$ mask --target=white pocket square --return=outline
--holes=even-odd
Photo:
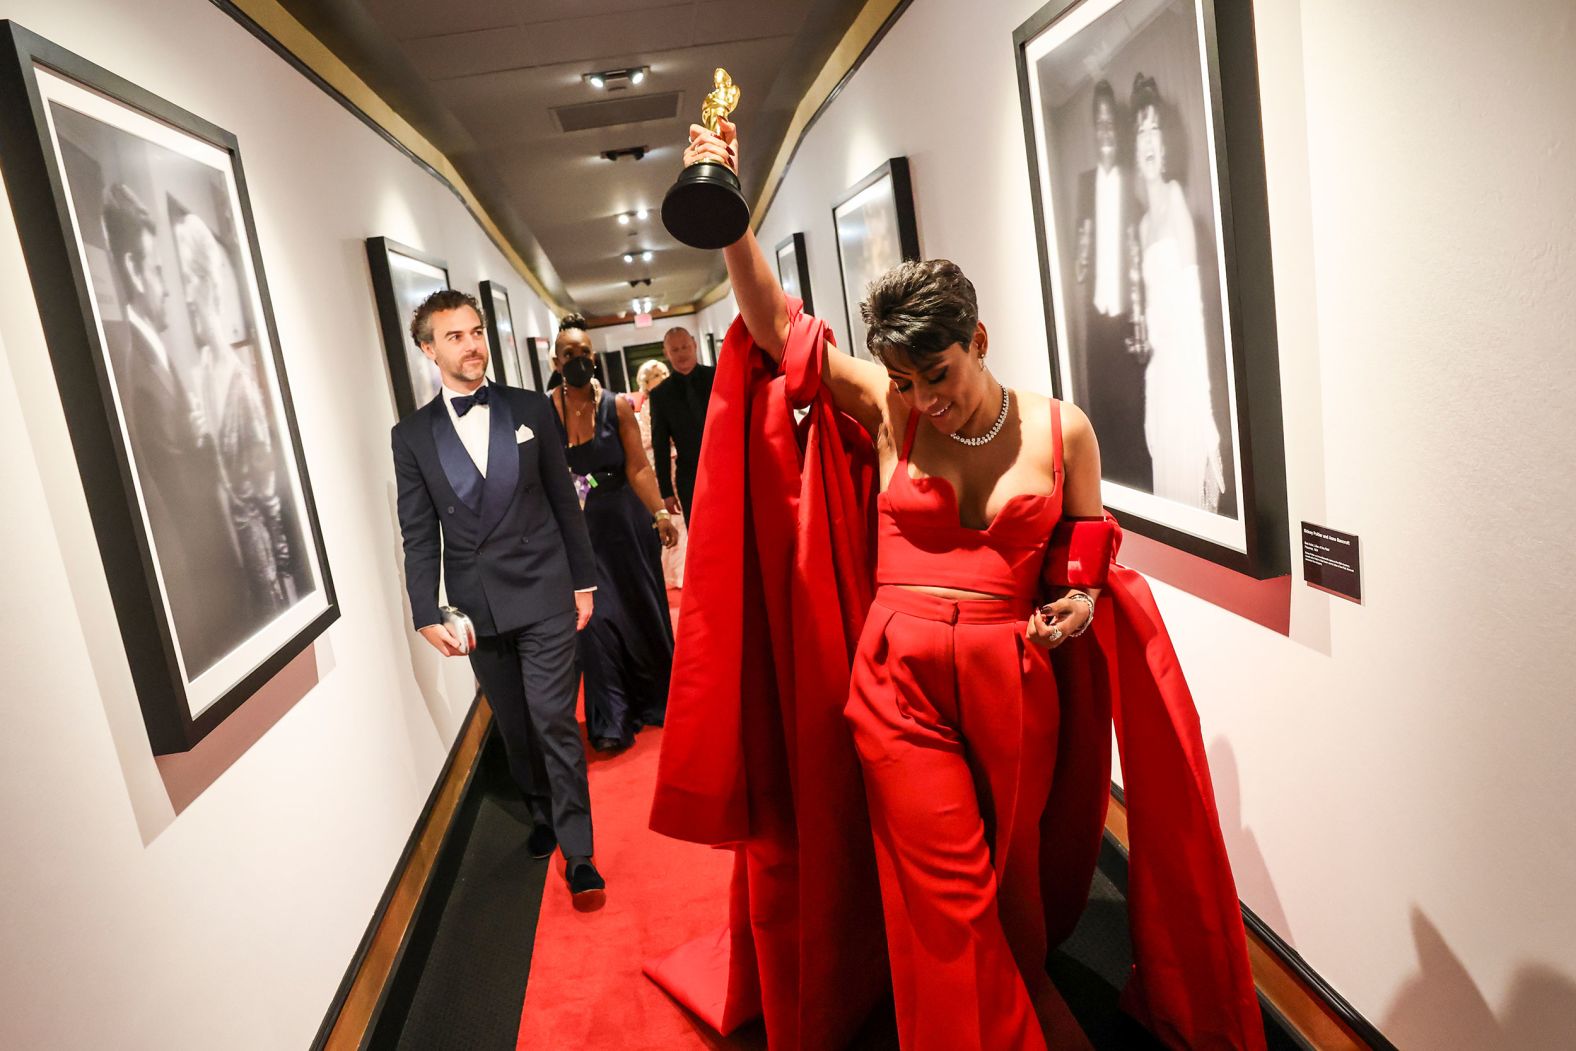
[[[520,425],[515,432],[515,439],[518,445],[524,443],[534,438],[534,432],[528,425]]]

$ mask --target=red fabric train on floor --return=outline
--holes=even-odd
[[[880,900],[858,760],[842,716],[852,655],[871,600],[877,458],[868,434],[836,409],[819,381],[829,329],[790,301],[793,320],[781,372],[735,319],[722,348],[706,429],[670,697],[651,823],[659,833],[737,851],[727,926],[648,962],[645,973],[722,1034],[762,1014],[773,1049],[822,1049],[846,1046],[884,991],[887,975]],[[1130,834],[1129,904],[1135,965],[1123,997],[1124,1007],[1172,1048],[1257,1050],[1265,1046],[1238,901],[1222,841],[1197,716],[1170,641],[1144,579],[1113,566],[1092,636],[1053,655],[1064,712],[1053,792],[1044,817],[1044,896],[1052,945],[1070,935],[1088,896],[1109,798],[1110,728],[1114,719],[1122,761]]]

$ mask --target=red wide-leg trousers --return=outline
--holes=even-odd
[[[855,656],[847,714],[863,768],[882,892],[900,1042],[905,1051],[928,1049],[1006,1051],[1047,1047],[1034,1004],[1055,994],[1045,970],[1047,946],[1040,882],[1040,821],[1053,780],[1059,713],[1054,675],[1046,653],[1023,638],[1029,602],[998,599],[957,601],[887,585],[879,589]]]

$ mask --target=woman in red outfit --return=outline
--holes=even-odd
[[[1101,522],[1099,447],[1087,417],[1076,407],[1003,387],[987,367],[989,340],[969,280],[949,261],[904,263],[874,284],[861,307],[875,364],[829,349],[822,378],[837,406],[871,434],[879,455],[880,496],[875,600],[855,658],[847,715],[863,767],[881,884],[901,1043],[904,1048],[1001,1049],[1088,1046],[1045,973],[1047,943],[1040,880],[1040,828],[1055,769],[1059,712],[1049,649],[1077,643],[1096,615],[1097,588],[1056,587],[1038,608],[1053,531],[1067,518]],[[790,328],[789,304],[752,233],[724,251],[739,310],[756,344],[779,360]],[[737,164],[735,130],[725,122],[719,137],[694,128],[685,160]]]

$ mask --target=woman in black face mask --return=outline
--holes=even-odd
[[[645,455],[634,410],[623,397],[603,389],[595,377],[595,363],[585,320],[577,314],[562,320],[555,343],[554,365],[565,381],[550,394],[570,469],[575,475],[598,564],[598,588],[593,618],[578,639],[578,656],[584,676],[587,734],[596,750],[610,751],[629,746],[640,727],[663,724],[673,652],[673,633],[661,565],[661,547],[677,544],[678,535],[658,490],[655,474]]]

